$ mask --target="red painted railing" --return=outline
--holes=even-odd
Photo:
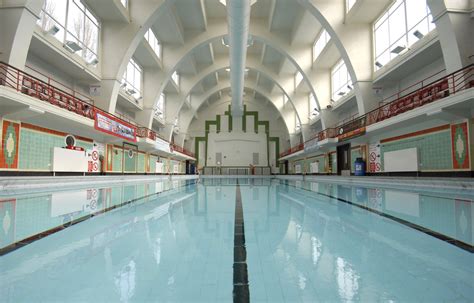
[[[381,106],[360,117],[357,117],[341,125],[326,129],[320,132],[306,143],[316,139],[319,141],[329,138],[335,138],[341,134],[356,130],[385,120],[411,110],[439,100],[469,88],[474,87],[474,63],[464,68],[434,81],[427,83],[426,79],[410,86],[409,88],[403,90],[402,92],[412,91],[402,96],[400,92],[386,99]],[[413,91],[416,86],[420,87]]]
[[[296,146],[292,147],[289,149],[281,153],[280,152],[280,157],[282,157],[295,153],[304,149],[304,143],[301,143]]]
[[[170,144],[173,150],[189,156],[194,157],[194,153],[193,153],[182,147],[173,143],[171,144]]]
[[[42,76],[47,77],[46,81],[18,69],[0,61],[0,85],[12,88],[18,91],[41,100],[83,116],[94,121],[96,112],[106,112],[94,106],[93,101],[86,98],[85,96],[71,90],[73,92],[67,92],[50,84],[53,83],[60,83],[44,75]],[[133,122],[129,122],[122,118],[112,114],[106,113],[113,116],[118,120],[136,125],[138,128],[137,136],[143,138],[148,138],[154,140],[158,137],[167,142],[168,141],[152,130],[141,126]],[[78,97],[80,95],[82,99]]]

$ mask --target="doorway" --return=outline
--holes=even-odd
[[[351,166],[350,151],[350,147],[351,147],[350,143],[348,143],[343,145],[337,146],[337,174],[340,175],[343,170],[349,170],[350,172]]]

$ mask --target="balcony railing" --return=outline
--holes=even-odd
[[[296,146],[292,147],[285,151],[281,153],[280,152],[280,157],[282,157],[295,153],[304,149],[304,143],[301,143]]]
[[[328,138],[335,138],[343,134],[363,128],[396,116],[403,113],[436,101],[470,88],[474,86],[474,63],[464,68],[434,81],[427,83],[426,79],[412,85],[408,88],[401,91],[407,93],[402,96],[400,92],[388,98],[382,103],[383,105],[362,116],[353,119],[341,125],[323,130],[310,140],[316,140],[321,141]]]
[[[51,83],[61,83],[41,74],[44,77],[48,78],[44,80],[18,69],[3,62],[0,62],[0,85],[12,88],[17,91],[59,107],[83,116],[89,119],[94,120],[97,112],[106,112],[94,106],[93,101],[88,99],[84,96],[70,89],[71,92],[67,92],[62,89],[56,87]],[[135,124],[138,128],[137,137],[148,138],[154,140],[158,137],[167,142],[169,142],[154,131],[136,124],[133,121],[129,122],[125,119],[109,113],[106,113],[114,117],[120,122]]]
[[[171,144],[170,144],[173,150],[189,156],[192,157],[194,157],[194,153],[193,153],[182,147],[173,143]]]

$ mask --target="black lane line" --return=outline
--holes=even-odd
[[[235,213],[234,234],[234,252],[233,275],[233,302],[249,302],[249,296],[248,273],[246,259],[247,254],[245,244],[244,224],[243,211],[240,187],[238,180],[237,179]]]
[[[427,228],[400,218],[391,215],[375,209],[370,208],[364,205],[358,204],[344,199],[329,195],[317,192],[315,192],[305,188],[300,188],[289,184],[285,184],[295,188],[300,189],[338,200],[338,201],[352,205],[370,212],[389,219],[421,232],[455,246],[471,253],[474,253],[474,246],[454,238],[448,236]]]
[[[159,192],[144,196],[120,203],[87,215],[78,218],[59,226],[50,229],[31,236],[9,245],[0,249],[0,256],[2,256],[12,252],[20,248],[30,244],[36,241],[72,226],[96,216],[108,212],[117,208],[125,206],[137,201],[151,197],[170,190],[177,189],[181,187],[185,187],[196,183],[192,183],[183,185],[176,188],[173,188]]]

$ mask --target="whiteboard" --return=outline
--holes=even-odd
[[[417,148],[411,148],[407,149],[399,150],[384,153],[384,172],[405,172],[418,171],[419,167],[418,158],[418,153]]]

